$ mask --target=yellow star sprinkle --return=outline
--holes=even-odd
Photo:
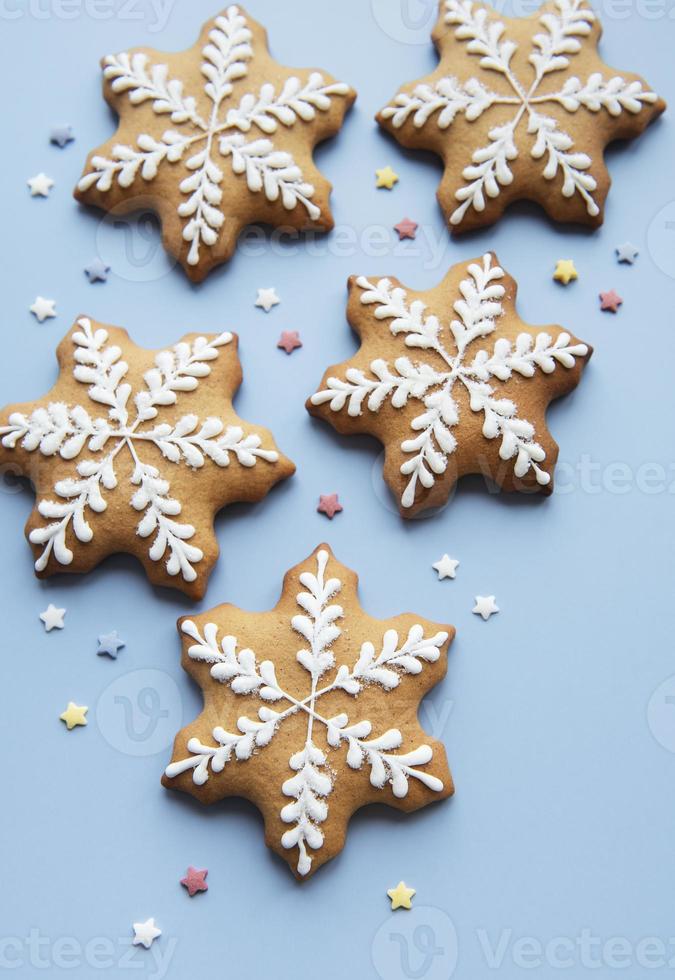
[[[399,180],[398,176],[388,164],[386,167],[376,170],[376,188],[385,188],[391,190],[393,187]]]
[[[399,908],[412,909],[411,901],[416,892],[415,889],[408,888],[402,880],[396,887],[387,891],[387,895],[391,900],[391,909],[395,910]]]
[[[78,726],[83,726],[87,725],[86,714],[89,708],[85,706],[77,706],[74,702],[70,701],[66,710],[60,716],[60,720],[64,721],[69,731]]]
[[[553,278],[557,281],[567,286],[570,282],[578,279],[578,274],[574,264],[573,260],[559,260],[557,263]]]

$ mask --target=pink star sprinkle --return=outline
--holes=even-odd
[[[285,350],[286,353],[290,355],[294,350],[303,347],[298,331],[283,331],[277,345],[278,348]]]
[[[603,311],[608,311],[614,313],[618,313],[619,307],[623,304],[623,300],[613,288],[609,292],[600,293],[601,309]]]
[[[185,877],[179,881],[187,890],[190,897],[193,897],[196,893],[208,890],[208,886],[205,880],[208,874],[208,869],[199,870],[189,866]]]
[[[417,223],[406,217],[393,228],[398,233],[399,240],[410,239],[415,239],[418,227]]]
[[[318,513],[322,513],[332,520],[335,515],[343,511],[343,506],[340,504],[337,493],[325,495],[320,495],[319,505],[317,509]]]

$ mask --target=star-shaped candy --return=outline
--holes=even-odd
[[[66,613],[66,608],[59,608],[50,603],[47,608],[40,615],[40,620],[43,622],[46,632],[50,632],[54,629],[64,629],[64,617]]]
[[[27,184],[30,189],[31,196],[48,197],[55,182],[44,173],[40,173],[27,181]]]
[[[638,249],[630,242],[626,242],[616,248],[617,260],[619,263],[623,263],[633,265],[638,257],[639,253]]]
[[[69,125],[61,125],[53,128],[50,132],[50,142],[62,148],[74,140],[73,128]]]
[[[41,324],[45,319],[57,317],[55,307],[56,301],[54,300],[45,298],[41,296],[37,296],[35,300],[29,309],[36,317]]]
[[[204,892],[208,890],[208,885],[205,880],[208,874],[208,869],[199,870],[189,865],[185,876],[179,881],[187,890],[190,897],[200,892]]]
[[[571,282],[578,279],[578,274],[573,260],[569,259],[562,259],[557,261],[556,267],[553,276],[554,280],[566,286]]]
[[[616,314],[623,303],[623,300],[614,289],[612,289],[606,292],[601,292],[599,296],[600,300],[600,307],[602,311],[611,312]]]
[[[87,721],[86,715],[88,711],[88,707],[84,706],[79,706],[70,700],[65,711],[60,715],[60,719],[65,723],[68,731],[79,726],[87,726]]]
[[[84,268],[84,271],[90,283],[101,282],[107,282],[108,275],[110,271],[110,266],[97,257]]]
[[[97,655],[106,655],[113,659],[117,659],[119,650],[125,647],[125,642],[119,636],[116,630],[107,634],[103,634],[98,637],[98,644]]]
[[[291,354],[295,350],[300,348],[303,346],[298,331],[283,331],[277,344],[277,347],[284,350],[287,354]]]
[[[391,190],[399,180],[399,177],[389,165],[380,169],[376,169],[376,187]]]
[[[327,370],[318,391],[306,402],[310,413],[329,422],[342,434],[370,433],[385,446],[384,477],[399,502],[402,515],[412,517],[424,509],[443,506],[459,477],[474,472],[510,491],[551,493],[558,448],[546,428],[547,404],[576,387],[592,350],[557,326],[533,327],[522,322],[515,308],[516,284],[500,266],[491,252],[475,260],[452,267],[438,287],[425,292],[412,291],[393,278],[352,277],[349,287],[348,319],[362,341],[354,357]]]
[[[274,287],[268,288],[259,288],[258,291],[255,306],[262,309],[267,313],[269,313],[273,307],[277,305],[281,302]]]
[[[498,606],[496,605],[495,596],[491,595],[492,596],[475,596],[475,605],[472,610],[473,613],[481,616],[484,621],[486,621],[493,615],[500,611]]]
[[[460,563],[458,560],[451,559],[446,553],[440,560],[434,563],[432,567],[437,571],[439,581],[448,578],[455,579],[456,575],[456,570]]]
[[[415,239],[418,227],[417,223],[408,218],[405,218],[393,227],[398,234],[399,240],[410,239]]]
[[[133,945],[141,945],[148,949],[152,946],[153,942],[161,935],[161,931],[155,924],[154,916],[143,922],[137,922],[133,923],[134,936],[132,941]]]
[[[75,192],[77,199],[113,213],[142,196],[145,207],[153,207],[163,222],[163,243],[194,281],[202,281],[209,271],[232,256],[241,229],[253,222],[300,230],[329,230],[334,226],[329,206],[330,185],[313,163],[312,150],[317,143],[337,133],[356,93],[347,85],[315,70],[295,70],[283,67],[269,56],[266,30],[237,5],[231,5],[204,25],[197,43],[186,51],[166,53],[143,47],[103,58],[104,96],[119,117],[119,129],[109,141],[91,153]]]
[[[463,233],[498,221],[508,204],[521,198],[541,204],[554,220],[600,226],[610,181],[603,157],[605,146],[614,140],[639,135],[666,106],[635,73],[619,72],[605,65],[596,51],[602,28],[588,0],[552,0],[526,18],[506,18],[491,6],[472,0],[441,0],[439,18],[432,36],[440,56],[440,65],[430,76],[406,85],[378,115],[378,120],[404,147],[432,150],[444,159],[445,172],[437,195],[452,230]]]
[[[324,494],[320,495],[319,503],[316,511],[325,515],[332,520],[336,514],[341,513],[344,509],[342,505],[339,501],[338,493]]]
[[[46,396],[33,402],[9,406],[0,412],[0,466],[14,465],[32,480],[38,497],[25,531],[32,546],[38,578],[66,570],[87,572],[112,553],[135,554],[153,584],[179,588],[195,600],[202,597],[219,551],[213,527],[215,513],[233,501],[260,501],[276,483],[293,473],[294,465],[279,453],[269,431],[239,419],[231,401],[242,379],[235,334],[187,335],[174,347],[154,352],[135,345],[125,330],[80,317],[58,347],[59,379]]]
[[[391,902],[391,909],[394,910],[401,908],[410,910],[412,907],[412,899],[416,893],[415,889],[407,887],[403,881],[400,881],[396,887],[388,890],[387,894]]]
[[[453,787],[442,745],[423,732],[417,717],[419,702],[446,673],[446,649],[455,631],[407,613],[384,622],[367,616],[358,602],[357,575],[337,562],[327,545],[320,545],[313,554],[286,574],[281,599],[271,612],[250,613],[228,604],[180,621],[184,667],[204,691],[204,711],[178,735],[162,784],[187,792],[206,804],[237,795],[254,801],[264,817],[266,843],[287,862],[298,878],[306,878],[343,848],[350,815],[366,804],[378,802],[409,812],[451,795]]]

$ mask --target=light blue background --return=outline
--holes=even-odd
[[[508,948],[499,969],[490,969],[479,937],[536,940],[620,937],[632,947],[630,977],[670,975],[635,962],[640,938],[675,936],[675,708],[665,701],[675,686],[655,692],[675,671],[673,643],[674,501],[673,386],[675,238],[665,221],[675,219],[672,179],[675,139],[668,114],[637,142],[608,154],[614,182],[602,230],[555,229],[535,208],[517,207],[497,227],[455,243],[446,235],[434,195],[441,167],[423,154],[407,154],[377,131],[372,117],[403,81],[422,76],[436,65],[428,38],[430,5],[391,0],[373,5],[363,0],[251,0],[250,11],[269,28],[273,53],[283,64],[319,66],[354,84],[360,97],[340,136],[316,155],[334,185],[334,214],[342,235],[314,246],[264,244],[257,255],[241,254],[197,288],[159,252],[145,264],[152,238],[106,225],[70,198],[87,151],[112,133],[114,121],[99,95],[99,56],[141,43],[169,50],[191,45],[214,0],[177,0],[162,31],[148,2],[104,4],[6,1],[0,13],[3,157],[2,402],[36,398],[54,382],[56,344],[79,312],[127,327],[138,344],[167,346],[186,331],[234,329],[240,335],[245,382],[236,405],[243,418],[270,424],[299,473],[256,507],[232,507],[216,523],[222,554],[202,609],[226,600],[254,610],[275,604],[283,573],[324,539],[361,575],[363,605],[377,617],[409,610],[458,627],[447,678],[422,711],[423,724],[446,744],[457,787],[456,799],[407,818],[381,808],[355,818],[343,854],[302,887],[264,847],[261,820],[249,804],[230,802],[207,810],[159,786],[173,732],[199,711],[200,695],[180,670],[175,618],[191,608],[182,595],[153,591],[131,558],[115,558],[89,576],[36,581],[22,530],[33,496],[6,483],[1,499],[3,627],[0,973],[14,956],[20,976],[58,975],[70,948],[73,978],[123,974],[132,921],[156,916],[171,978],[375,979],[375,961],[388,980],[411,975],[447,980],[452,968],[455,923],[459,978],[560,976],[550,957],[527,971]],[[550,411],[550,426],[561,447],[560,492],[547,501],[489,495],[477,480],[463,484],[446,510],[432,519],[402,523],[383,488],[377,446],[364,439],[342,439],[302,409],[326,366],[349,356],[356,345],[344,318],[345,280],[350,273],[393,274],[417,289],[435,285],[449,265],[492,247],[520,284],[520,313],[531,323],[561,322],[596,347],[596,354],[578,391]],[[606,8],[602,53],[609,64],[644,73],[659,93],[674,98],[672,9],[628,3]],[[417,889],[417,912],[389,917],[385,891],[402,878]],[[209,868],[209,892],[190,900],[178,882],[188,864]],[[97,634],[116,628],[128,644],[115,663],[95,655]],[[69,733],[57,718],[70,698],[89,707],[89,726]],[[578,951],[566,975],[608,977],[618,972],[594,945],[599,968],[592,971]],[[115,269],[107,285],[88,285],[82,269],[99,251]],[[45,634],[37,615],[50,602],[68,607],[65,631]],[[438,583],[430,566],[445,550],[462,562],[455,582]],[[57,181],[49,200],[30,199],[24,181],[42,169]],[[565,290],[550,280],[559,257],[574,257],[581,279]],[[318,494],[337,490],[346,510],[331,523],[315,512]],[[470,613],[475,594],[495,594],[502,613],[486,624]],[[41,325],[27,312],[37,293],[56,299],[59,317]],[[399,246],[390,227],[407,214],[422,225],[418,241]],[[283,302],[268,316],[253,307],[256,288],[275,285]],[[599,313],[597,293],[614,286],[626,301],[618,317]],[[166,712],[151,740],[143,740],[150,688]],[[288,359],[275,345],[281,329],[299,329],[305,346]],[[392,194],[374,188],[374,169],[390,163],[402,177]],[[62,151],[48,144],[49,129],[72,122],[78,140]],[[617,266],[613,248],[629,238],[641,249],[636,267]],[[62,940],[103,938],[98,966]],[[139,949],[129,964],[136,977],[158,975],[152,953]],[[376,225],[387,242],[375,255],[365,236]],[[44,939],[37,959],[25,943],[33,929]],[[649,483],[648,464],[664,467],[667,480]],[[444,953],[423,958],[429,938]]]

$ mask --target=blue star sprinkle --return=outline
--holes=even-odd
[[[119,650],[126,645],[120,638],[116,630],[114,630],[107,634],[100,635],[98,638],[98,648],[97,653],[99,656],[106,655],[113,659],[117,659]]]

